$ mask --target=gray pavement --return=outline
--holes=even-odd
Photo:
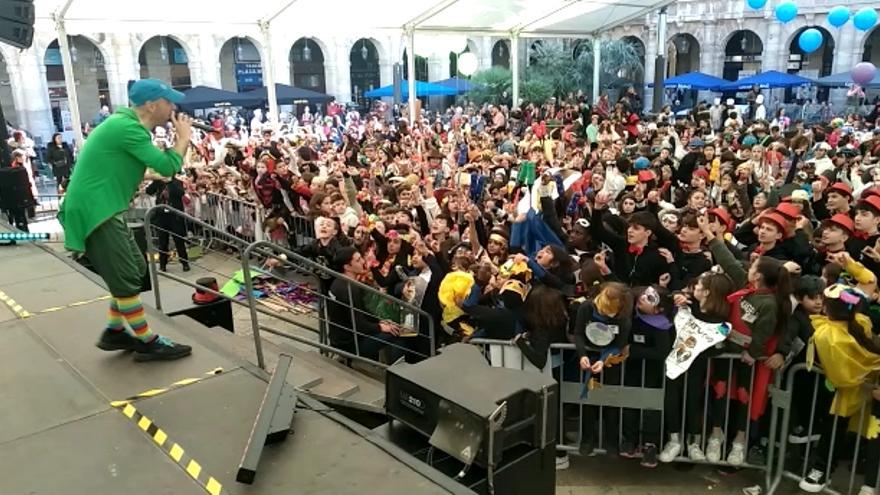
[[[164,431],[166,445],[178,444],[199,466],[201,483],[213,476],[224,494],[325,493],[448,493],[428,478],[404,465],[368,439],[339,424],[344,421],[330,412],[305,406],[298,409],[293,425],[296,432],[286,442],[266,449],[256,483],[250,487],[234,482],[235,471],[266,385],[265,376],[223,354],[167,317],[147,308],[149,323],[158,332],[195,345],[192,357],[166,363],[134,363],[129,354],[101,352],[93,344],[104,323],[107,301],[93,299],[107,293],[85,275],[35,245],[0,246],[0,288],[32,315],[23,318],[0,302],[0,332],[5,336],[1,347],[0,400],[0,492],[4,495],[35,494],[214,494],[177,463],[130,419],[109,404],[113,400],[122,399],[187,378],[203,378],[197,383],[136,402],[135,407]],[[205,373],[220,367],[224,373],[209,376]]]

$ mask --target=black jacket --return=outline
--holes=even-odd
[[[614,251],[614,266],[610,267],[621,281],[631,286],[645,286],[658,283],[660,276],[671,271],[666,260],[659,252],[659,248],[654,244],[647,244],[640,254],[629,252],[629,247],[626,238],[606,229],[603,223],[603,210],[594,209],[591,220],[590,231],[593,238],[608,245]]]
[[[329,323],[329,336],[331,345],[340,349],[354,351],[354,330],[360,335],[374,335],[380,332],[379,322],[364,305],[364,297],[363,290],[355,284],[349,284],[349,280],[343,276],[334,280],[330,287],[327,308]],[[351,320],[354,313],[354,321]]]

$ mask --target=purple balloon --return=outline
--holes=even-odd
[[[876,74],[876,68],[871,62],[861,62],[854,66],[851,71],[851,77],[854,82],[860,85],[865,85],[872,81]]]

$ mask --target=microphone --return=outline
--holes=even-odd
[[[218,131],[210,125],[202,121],[193,119],[191,122],[192,127],[203,131],[208,133],[212,133]]]

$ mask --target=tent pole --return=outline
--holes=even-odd
[[[274,62],[272,54],[272,47],[270,31],[269,27],[270,25],[268,21],[260,21],[259,26],[263,37],[265,48],[265,57],[264,82],[267,88],[267,92],[269,113],[269,122],[274,130],[277,126],[279,117],[279,113],[274,76]]]
[[[415,57],[414,36],[415,30],[411,27],[406,27],[407,56],[408,80],[407,79],[409,97],[408,102],[409,109],[410,129],[415,128],[416,120],[416,103],[417,99],[416,92],[416,78]]]
[[[82,124],[78,102],[77,90],[68,37],[64,23],[63,14],[55,13],[55,18],[59,47],[61,55],[65,80],[65,84],[73,128],[76,147],[81,150],[84,142],[84,138],[82,130]]]
[[[600,78],[601,72],[600,68],[601,60],[601,40],[597,34],[592,40],[593,48],[593,75],[592,98],[593,104],[597,104],[600,96]]]
[[[665,58],[666,48],[667,24],[667,14],[665,6],[660,9],[659,13],[657,35],[657,55],[655,61],[654,86],[653,91],[652,108],[653,112],[658,113],[663,105],[664,85],[664,81],[666,78],[666,62]]]
[[[510,35],[510,40],[511,44],[510,49],[510,64],[512,76],[512,85],[511,89],[512,95],[512,100],[511,109],[519,107],[519,32],[513,31]]]

